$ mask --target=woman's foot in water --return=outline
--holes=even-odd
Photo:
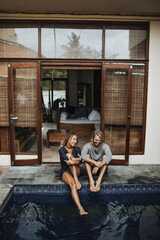
[[[80,207],[79,208],[79,214],[82,215],[88,215],[88,212],[85,211],[82,206]]]

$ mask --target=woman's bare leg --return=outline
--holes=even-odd
[[[85,167],[89,178],[90,186],[90,190],[91,192],[95,192],[95,188],[94,184],[95,184],[92,174],[91,169],[91,165],[90,164],[85,162]]]
[[[80,174],[80,168],[78,166],[72,165],[74,166],[69,166],[70,168],[70,170],[72,174],[75,181],[76,186],[78,190],[81,188],[81,184],[78,179],[78,177]]]
[[[81,205],[78,194],[75,182],[73,178],[68,172],[64,172],[62,176],[62,180],[68,185],[69,185],[69,186],[71,190],[71,194],[74,201],[79,210],[80,215],[86,215],[88,214],[83,208]]]

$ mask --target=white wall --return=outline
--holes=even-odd
[[[145,154],[143,155],[130,156],[129,160],[129,164],[160,164],[160,21],[151,21],[150,24],[150,35],[149,58],[149,65],[148,88],[147,111],[146,139],[145,144]]]
[[[150,21],[150,35],[149,58],[149,65],[148,88],[147,111],[146,136],[145,147],[145,151],[144,155],[131,155],[129,158],[129,164],[160,164],[160,21]],[[0,155],[0,165],[10,165],[10,156],[6,155]],[[75,89],[71,83],[70,87],[70,91],[72,92],[71,96],[73,103],[76,103],[76,98],[75,98],[73,89]],[[72,76],[73,80],[75,77],[77,78],[75,71]],[[77,82],[74,81],[73,85],[75,83],[77,87]],[[123,158],[121,155],[119,159]]]
[[[0,155],[0,166],[10,166],[11,164],[11,159],[10,155]]]

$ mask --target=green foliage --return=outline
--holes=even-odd
[[[67,70],[63,70],[53,69],[55,70],[51,69],[43,69],[41,72],[41,78],[67,78],[68,74]]]
[[[41,71],[41,79],[42,77],[41,83],[41,87],[43,91],[48,90],[48,91],[52,89],[52,87],[51,85],[53,80],[53,90],[66,90],[66,82],[65,78],[67,78],[68,74],[67,70],[59,70],[45,69]],[[48,78],[49,80],[46,79]],[[56,81],[55,79],[56,77]],[[43,80],[44,79],[46,80]],[[58,79],[60,80],[57,80]],[[65,80],[62,80],[63,79]]]
[[[53,80],[53,90],[58,90],[58,91],[62,90],[66,90],[66,81],[64,80]],[[50,89],[50,92],[52,88],[51,83],[52,85],[52,80],[42,80],[41,83],[41,87],[42,91],[49,91]]]

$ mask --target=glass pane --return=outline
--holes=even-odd
[[[18,153],[37,153],[37,128],[25,127],[15,127],[15,152]],[[16,158],[17,160],[17,155]]]
[[[22,152],[32,153],[36,153],[37,151],[37,86],[36,69],[32,68],[24,68],[20,69],[15,69],[14,74],[13,84],[14,100],[14,117],[15,117],[19,118],[12,121],[14,121],[15,131],[15,149],[17,153]]]
[[[0,126],[9,126],[8,108],[8,64],[6,63],[0,63],[0,87],[1,91],[0,98]]]
[[[106,69],[105,90],[104,118],[105,130],[104,128],[105,134],[105,142],[108,143],[111,148],[112,153],[115,154],[124,154],[125,152],[126,140],[126,125],[127,117],[128,85],[128,71],[125,69]]]
[[[9,152],[10,148],[9,150],[9,124],[8,107],[8,64],[6,63],[0,63],[0,87],[1,91],[0,98],[0,152]]]
[[[42,28],[42,57],[53,58],[78,58],[97,59],[102,58],[102,30],[98,29],[78,29],[46,28]]]
[[[130,29],[125,29],[121,28],[123,29],[106,29],[105,36],[105,58],[110,59],[145,59],[146,57],[146,46],[147,32],[146,30]]]
[[[8,57],[31,58],[37,58],[38,56],[38,28],[29,28],[31,27],[25,28],[7,28],[3,27],[5,28],[0,28],[0,40],[1,38],[0,45],[0,57]]]
[[[41,83],[42,99],[43,119],[43,121],[52,122],[57,123],[57,108],[65,108],[66,106],[66,83],[68,74],[67,70],[56,70],[46,69],[41,71],[42,77]]]
[[[143,125],[144,105],[144,100],[145,80],[145,66],[143,65],[133,65],[132,72],[132,84],[131,103],[131,119],[130,146],[130,153],[139,152],[143,151],[142,150],[142,143],[143,129]]]

